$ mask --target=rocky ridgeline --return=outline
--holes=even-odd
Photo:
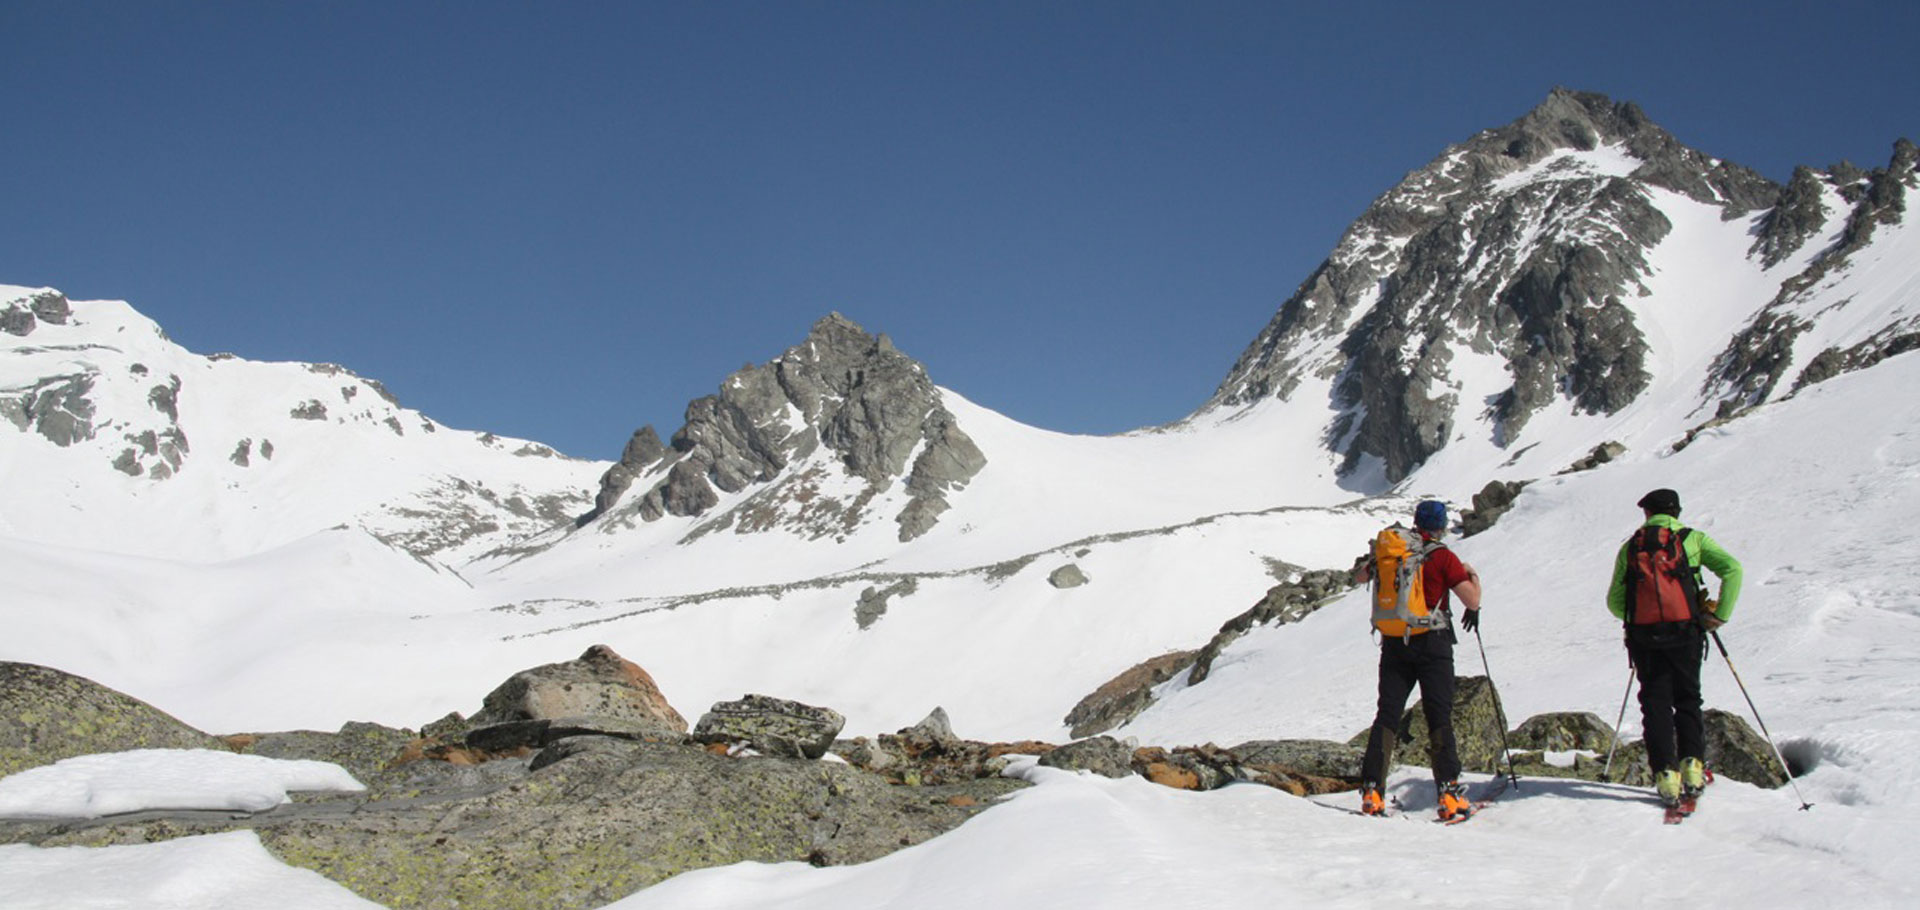
[[[1333,405],[1343,413],[1326,436],[1350,469],[1368,454],[1380,458],[1389,481],[1399,481],[1460,432],[1452,423],[1480,412],[1479,402],[1461,402],[1453,373],[1456,357],[1469,352],[1499,358],[1512,380],[1491,405],[1493,429],[1502,441],[1514,439],[1539,410],[1562,396],[1585,413],[1612,414],[1636,399],[1648,387],[1647,342],[1623,300],[1641,294],[1648,253],[1672,228],[1647,191],[1657,187],[1720,208],[1729,219],[1762,212],[1751,255],[1771,266],[1803,251],[1827,222],[1824,199],[1832,189],[1854,205],[1843,239],[1815,259],[1727,348],[1716,364],[1719,388],[1703,390],[1738,408],[1762,401],[1781,381],[1795,341],[1813,322],[1795,304],[1870,240],[1876,227],[1900,221],[1920,151],[1902,139],[1888,168],[1867,173],[1843,164],[1822,173],[1802,168],[1787,187],[1683,146],[1632,103],[1558,89],[1526,117],[1455,146],[1373,203],[1242,355],[1207,407],[1239,407],[1271,397],[1287,398],[1310,376],[1334,376]],[[1920,325],[1892,328],[1851,349],[1828,351],[1807,366],[1797,383],[1813,382],[1920,345]],[[1572,167],[1564,155],[1617,148],[1638,162],[1626,176]]]
[[[593,509],[578,524],[705,516],[719,504],[722,495],[763,488],[744,503],[699,525],[694,536],[725,528],[747,533],[781,526],[811,539],[843,538],[869,519],[869,503],[901,482],[906,502],[893,517],[902,542],[925,534],[948,507],[947,493],[962,489],[987,460],[949,412],[922,365],[898,351],[885,335],[874,336],[836,312],[814,324],[806,340],[771,362],[732,373],[718,394],[696,400],[687,407],[685,424],[664,447],[652,427],[641,428],[602,479]]]
[[[1766,401],[1782,385],[1798,339],[1813,327],[1817,314],[1806,312],[1806,302],[1828,276],[1836,273],[1867,245],[1881,227],[1903,222],[1909,191],[1920,190],[1920,148],[1908,139],[1898,140],[1887,168],[1864,171],[1844,163],[1821,172],[1804,167],[1797,169],[1779,204],[1764,220],[1754,250],[1772,264],[1802,247],[1825,220],[1824,199],[1830,188],[1852,207],[1839,240],[1820,255],[1807,270],[1786,282],[1776,297],[1716,357],[1713,394],[1720,398],[1720,417]],[[1828,347],[1810,359],[1793,381],[1788,393],[1846,372],[1863,369],[1888,357],[1920,347],[1920,318],[1909,317],[1848,348]]]
[[[1648,251],[1672,229],[1644,188],[1663,187],[1736,214],[1771,207],[1782,190],[1758,175],[1687,149],[1630,103],[1616,103],[1600,95],[1556,90],[1538,108],[1504,128],[1489,130],[1453,148],[1377,200],[1350,228],[1330,258],[1305,282],[1239,360],[1209,406],[1235,406],[1289,393],[1310,373],[1338,372],[1334,403],[1347,413],[1329,437],[1341,441],[1349,468],[1366,454],[1382,458],[1389,480],[1397,481],[1448,442],[1459,403],[1448,374],[1457,349],[1498,355],[1514,379],[1492,408],[1503,437],[1512,438],[1537,411],[1562,394],[1588,413],[1613,413],[1645,390],[1647,345],[1621,298],[1638,293]],[[1523,181],[1503,182],[1556,156],[1619,147],[1642,162],[1629,177],[1552,167]]]
[[[296,794],[292,803],[259,814],[161,809],[99,819],[0,820],[0,842],[55,846],[135,844],[238,829],[253,830],[272,853],[393,908],[587,908],[601,906],[684,871],[745,861],[847,864],[869,861],[951,830],[1027,784],[1004,773],[1015,760],[1117,778],[1137,775],[1166,786],[1200,791],[1248,781],[1304,796],[1354,788],[1365,731],[1349,743],[1290,739],[1161,749],[1094,735],[1068,743],[986,743],[960,738],[939,708],[914,727],[875,737],[837,738],[845,721],[833,710],[756,694],[715,705],[690,729],[642,669],[597,645],[577,659],[517,672],[488,695],[471,719],[454,713],[414,731],[353,722],[334,733],[302,731],[210,737],[143,703],[55,669],[0,662],[0,773],[13,773],[77,755],[145,748],[219,748],[268,757],[336,762],[368,786],[366,792]],[[1522,775],[1598,778],[1598,754],[1612,746],[1613,731],[1591,714],[1537,716],[1510,733]],[[1492,772],[1501,751],[1498,696],[1484,678],[1462,678],[1453,721],[1468,770]],[[1785,780],[1763,741],[1733,716],[1711,711],[1709,760],[1722,776],[1776,787]],[[1424,718],[1416,704],[1402,720],[1400,762],[1426,761]],[[1615,780],[1646,782],[1644,749],[1625,743],[1615,761]]]

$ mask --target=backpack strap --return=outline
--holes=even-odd
[[[1706,588],[1700,566],[1695,564],[1689,559],[1685,543],[1694,530],[1683,526],[1674,535],[1675,546],[1680,550],[1680,560],[1685,569],[1685,574],[1682,579],[1683,585],[1688,590],[1690,611],[1694,622],[1699,623],[1703,619]]]

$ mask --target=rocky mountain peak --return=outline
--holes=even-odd
[[[1371,457],[1388,483],[1396,482],[1447,443],[1462,418],[1487,420],[1502,445],[1516,437],[1533,415],[1562,396],[1587,413],[1613,413],[1645,390],[1647,345],[1623,300],[1642,293],[1648,254],[1672,229],[1649,191],[1658,187],[1722,209],[1726,219],[1773,206],[1782,189],[1761,176],[1683,146],[1635,105],[1597,94],[1556,89],[1536,108],[1504,127],[1487,130],[1451,148],[1375,201],[1239,359],[1206,408],[1243,407],[1268,398],[1290,398],[1315,379],[1327,381],[1336,417],[1325,435],[1349,474]],[[1483,412],[1461,400],[1458,358],[1468,354],[1502,361],[1512,379]]]
[[[718,393],[689,403],[684,425],[662,449],[650,428],[643,428],[603,479],[595,510],[580,520],[583,525],[608,516],[654,521],[667,515],[704,516],[726,495],[765,486],[745,503],[700,526],[699,533],[729,526],[744,532],[783,526],[809,537],[844,536],[867,519],[870,504],[902,480],[906,501],[895,516],[902,541],[924,534],[947,507],[946,493],[962,488],[985,463],[985,457],[960,428],[921,364],[899,351],[887,336],[870,334],[842,314],[832,313],[813,324],[805,340],[764,365],[744,367],[727,378]],[[652,483],[639,497],[624,495],[642,477]]]

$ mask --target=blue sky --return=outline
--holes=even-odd
[[[78,299],[127,298],[192,351],[345,364],[447,425],[542,440],[572,455],[610,459],[642,423],[671,434],[689,400],[715,391],[729,371],[776,356],[830,310],[890,336],[941,384],[1026,423],[1069,432],[1111,433],[1180,418],[1204,402],[1246,345],[1372,199],[1454,143],[1523,115],[1558,84],[1634,101],[1683,142],[1785,181],[1795,164],[1884,166],[1897,137],[1920,137],[1920,3],[919,3],[77,2],[4,0],[0,15],[0,283],[55,286]]]

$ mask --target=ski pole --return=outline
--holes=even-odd
[[[1602,781],[1611,782],[1610,770],[1612,761],[1620,741],[1620,727],[1624,720],[1624,714],[1628,700],[1631,694],[1637,673],[1630,656],[1629,663],[1629,677],[1613,730],[1612,742],[1602,774]]]
[[[1484,642],[1476,623],[1474,632],[1489,683],[1493,687],[1496,712],[1496,718],[1499,724],[1502,747],[1502,753],[1507,761],[1509,783],[1518,790],[1518,779],[1514,767],[1507,734],[1507,723],[1498,694],[1498,688],[1493,682],[1484,646]]]
[[[1708,633],[1721,654],[1749,706],[1762,732],[1793,788],[1796,798],[1800,799],[1802,811],[1811,810],[1812,804],[1806,801],[1798,786],[1791,770],[1767,728],[1745,685],[1733,664],[1729,654],[1716,630],[1709,630]]]

